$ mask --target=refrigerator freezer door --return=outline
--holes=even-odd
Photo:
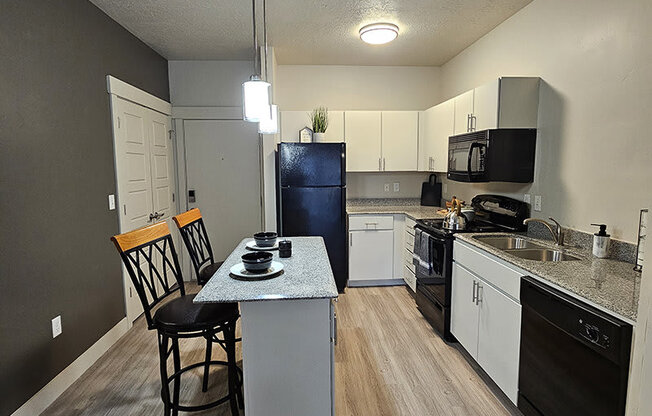
[[[339,291],[344,291],[348,278],[348,235],[346,231],[345,201],[346,195],[346,189],[342,187],[336,187],[312,188],[307,187],[303,188],[281,188],[282,199],[281,230],[282,237],[303,236],[323,236],[335,279]]]
[[[280,143],[279,148],[280,178],[280,187],[308,187],[345,186],[345,143]]]

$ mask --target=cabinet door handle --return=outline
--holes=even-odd
[[[471,130],[472,132],[476,131],[477,122],[477,118],[473,113],[471,116]]]
[[[337,345],[338,338],[337,323],[337,316],[335,311],[333,315],[334,319],[334,345]]]
[[[379,168],[378,166],[379,171],[382,171],[382,162],[380,157],[378,160],[379,164]]]
[[[472,131],[470,130],[470,126],[471,114],[467,114],[467,132],[468,132]]]
[[[475,301],[476,305],[480,305],[478,304],[481,303],[482,300],[480,294],[481,296],[481,291],[483,288],[478,282],[477,287],[476,299]]]
[[[382,170],[385,171],[385,158],[382,158]]]
[[[349,233],[349,240],[350,246],[351,248],[353,244],[352,239],[353,234],[351,233]]]
[[[476,291],[477,283],[474,279],[473,283],[472,298],[472,302],[475,303],[476,301]]]

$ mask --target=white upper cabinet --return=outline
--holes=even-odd
[[[344,111],[334,111],[328,110],[328,126],[325,133],[324,138],[324,142],[345,142],[344,123]]]
[[[472,131],[476,131],[497,128],[498,124],[498,115],[499,87],[500,81],[496,79],[473,90],[473,100]]]
[[[282,142],[299,142],[299,131],[306,126],[312,128],[308,111],[282,111],[280,114],[280,133]]]
[[[389,112],[382,112],[382,128],[381,132],[382,142],[382,167],[384,171],[417,171],[417,154],[419,114],[415,111],[391,111]]]
[[[378,171],[382,170],[381,137],[381,111],[347,111],[344,116],[345,122],[346,156],[347,171],[354,172],[363,172]]]
[[[418,111],[392,111],[388,112],[372,111],[348,111],[344,113],[345,135],[347,147],[347,171],[354,172],[403,171],[417,171],[417,158],[419,115]]]
[[[446,172],[447,168],[448,154],[448,138],[454,134],[455,112],[455,100],[451,99],[421,113],[420,117],[419,146],[419,171]]]
[[[312,123],[310,119],[310,111],[280,111],[280,125],[281,141],[286,142],[299,142],[299,130],[307,126],[312,128]],[[328,110],[329,124],[325,133],[324,138],[325,142],[344,142],[344,111],[334,111]]]
[[[471,131],[471,118],[473,113],[474,97],[474,90],[471,90],[459,95],[454,98],[454,106],[455,120],[454,131],[456,135]]]
[[[455,134],[498,128],[537,128],[540,77],[503,77],[466,92],[454,98],[455,102]]]

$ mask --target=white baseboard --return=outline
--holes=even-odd
[[[405,285],[404,279],[400,278],[398,279],[385,279],[363,280],[349,280],[347,285],[350,287],[362,287],[385,286],[394,286]]]
[[[129,326],[126,316],[67,367],[12,414],[11,416],[32,416],[40,414],[49,406],[68,388],[89,368],[123,335],[127,332]]]

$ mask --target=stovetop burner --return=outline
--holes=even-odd
[[[433,219],[425,219],[417,220],[416,222],[428,230],[440,234],[469,233],[494,232],[505,230],[497,225],[480,221],[474,221],[468,222],[465,230],[448,230],[443,227],[444,218],[437,218]]]

